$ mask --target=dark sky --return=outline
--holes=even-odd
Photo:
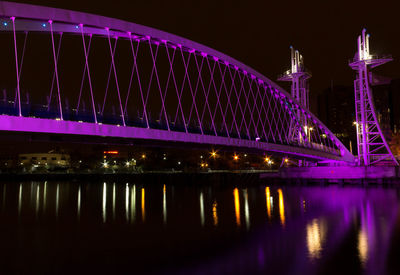
[[[346,62],[354,55],[356,48],[356,38],[364,26],[371,35],[371,52],[377,54],[392,54],[396,60],[374,71],[379,74],[395,78],[400,77],[400,4],[395,1],[332,1],[328,0],[310,1],[238,1],[232,0],[172,1],[139,0],[135,1],[124,0],[100,1],[86,1],[54,0],[52,1],[16,1],[26,3],[35,4],[88,12],[121,19],[149,26],[182,36],[216,49],[239,60],[273,80],[285,69],[289,67],[289,46],[292,45],[301,52],[305,60],[305,65],[313,74],[311,81],[311,97],[331,85],[331,80],[335,84],[351,85],[354,74]]]

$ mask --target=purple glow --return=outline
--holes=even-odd
[[[155,63],[157,54],[154,45],[159,46],[160,41],[165,44],[170,41],[168,47],[160,47],[160,52],[166,50],[166,54],[175,55],[176,46],[183,48],[178,42],[182,40],[184,51],[191,53],[198,53],[191,56],[192,59],[204,59],[205,64],[209,66],[210,79],[206,81],[200,72],[201,77],[197,77],[198,72],[193,73],[193,61],[190,65],[186,53],[184,58],[185,72],[185,78],[182,82],[183,75],[179,80],[175,79],[174,72],[175,66],[173,59],[169,59],[170,63],[169,77],[179,92],[178,99],[180,104],[194,103],[186,110],[194,110],[194,104],[209,105],[205,107],[210,114],[210,122],[206,118],[198,125],[190,120],[192,112],[189,116],[189,121],[185,121],[187,114],[177,108],[183,118],[178,121],[184,124],[185,128],[190,124],[198,129],[203,127],[202,123],[212,124],[217,117],[219,122],[212,127],[216,135],[216,127],[220,133],[223,126],[227,131],[225,136],[230,136],[235,130],[238,137],[242,136],[245,131],[251,140],[260,131],[260,138],[288,140],[287,134],[288,124],[294,119],[293,112],[288,110],[294,106],[279,105],[289,102],[293,104],[291,97],[288,93],[277,86],[271,81],[245,65],[225,55],[207,47],[161,31],[127,22],[122,22],[118,20],[64,10],[59,10],[56,14],[52,9],[44,7],[37,7],[29,5],[5,2],[0,13],[4,17],[14,15],[25,20],[43,20],[43,18],[54,18],[55,22],[63,22],[63,24],[57,24],[57,32],[61,31],[71,35],[79,22],[82,29],[84,24],[92,27],[82,31],[82,37],[96,35],[104,36],[104,25],[107,31],[112,30],[128,33],[130,40],[132,34],[129,30],[133,30],[140,35],[134,37],[138,43],[152,37],[153,62]],[[149,77],[139,75],[136,63],[132,72],[137,74],[137,79],[132,81],[138,84],[141,91],[140,78],[144,79],[143,84],[147,90]],[[170,98],[167,92],[169,88],[161,87],[157,80],[160,92],[160,100],[166,104]],[[210,102],[199,103],[197,95],[201,93],[208,94]],[[316,125],[318,121],[312,114],[308,114],[308,110],[300,110],[307,115]],[[152,99],[146,95],[142,96],[146,98],[144,104],[144,116],[147,116],[146,103]],[[161,71],[157,72],[158,67],[152,74],[156,80],[159,72],[161,77]],[[128,95],[124,98],[125,104],[124,109],[131,108],[127,104]],[[32,19],[26,16],[27,11],[32,13]],[[255,85],[252,80],[256,80],[262,87]],[[90,77],[88,68],[83,72],[89,74],[85,77]],[[17,65],[17,70],[21,71],[22,65]],[[42,22],[35,21],[39,28]],[[111,73],[115,65],[110,64]],[[214,59],[206,59],[207,55]],[[166,111],[164,106],[160,112]],[[227,65],[221,69],[221,64]],[[313,135],[319,135],[315,130]],[[84,51],[88,55],[89,49]],[[158,114],[161,110],[154,110]],[[268,118],[272,114],[271,122]],[[318,125],[321,129],[325,126]],[[341,143],[336,140],[336,145]],[[44,30],[50,32],[50,28]],[[125,110],[121,115],[125,116]],[[50,25],[54,22],[49,20]],[[146,117],[147,127],[149,125]],[[12,17],[13,22],[16,17]],[[99,25],[99,21],[104,23]],[[18,32],[23,31],[18,28]],[[138,64],[140,69],[142,64]],[[268,94],[265,89],[269,89]],[[265,91],[261,90],[263,86]]]

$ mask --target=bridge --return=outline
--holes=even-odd
[[[287,92],[265,76],[235,59],[208,47],[181,37],[152,28],[116,19],[75,11],[0,1],[0,59],[2,71],[0,86],[4,87],[3,94],[0,98],[0,131],[85,136],[96,136],[208,145],[246,148],[278,153],[313,160],[329,160],[353,162],[354,157],[321,121]],[[298,133],[294,139],[292,132]],[[302,114],[300,120],[297,114]]]

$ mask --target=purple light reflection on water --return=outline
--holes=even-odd
[[[216,177],[198,175],[195,179],[177,178],[163,175],[162,177],[144,178],[130,182],[42,182],[0,183],[0,239],[3,248],[0,259],[4,271],[10,271],[43,273],[52,272],[67,273],[74,270],[99,274],[121,272],[188,274],[387,274],[389,268],[394,275],[400,268],[396,263],[400,249],[399,190],[393,188],[328,186],[324,187],[276,186],[260,182],[247,185],[248,179],[235,176],[223,181]],[[23,256],[24,263],[17,261]]]

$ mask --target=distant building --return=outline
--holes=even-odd
[[[354,124],[355,118],[354,86],[345,86],[333,85],[329,88],[324,90],[318,97],[318,107],[317,111],[318,117],[343,143],[348,149],[352,145],[353,154],[357,154],[356,143],[356,136]],[[393,133],[395,134],[400,133],[400,79],[389,80],[373,74],[371,77],[371,83],[374,99],[374,103],[377,114],[377,118],[379,122],[384,135],[390,141]]]
[[[324,90],[318,97],[318,117],[333,133],[337,137],[341,140],[344,145],[350,149],[350,144],[352,144],[352,150],[357,148],[355,146],[356,139],[355,128],[352,123],[355,119],[354,100],[354,91],[353,87],[347,86],[332,86],[329,88]]]
[[[54,169],[61,168],[65,169],[70,167],[70,155],[62,152],[51,151],[47,153],[35,153],[23,154],[19,154],[18,157],[20,164],[24,166],[31,165],[35,168],[44,167],[50,169]]]

